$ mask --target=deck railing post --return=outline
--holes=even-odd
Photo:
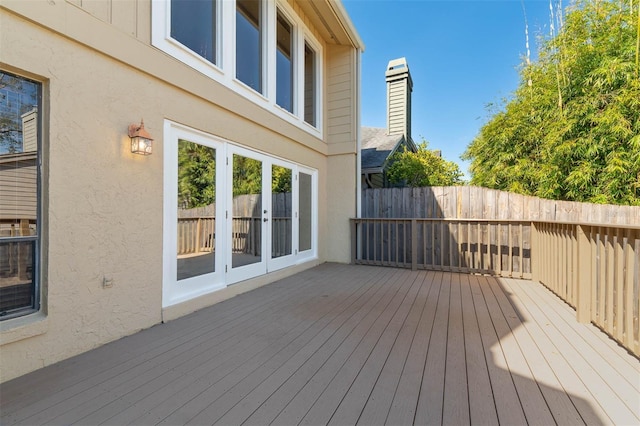
[[[589,323],[591,320],[591,293],[592,289],[591,262],[591,250],[589,237],[590,231],[589,226],[581,225],[577,225],[577,246],[578,262],[577,279],[578,283],[577,287],[576,310],[576,314],[578,322],[583,323]]]
[[[411,267],[412,271],[417,270],[417,249],[418,245],[417,228],[417,221],[415,218],[411,220]]]
[[[357,228],[356,219],[352,219],[350,220],[351,236],[351,264],[355,264],[356,262],[357,250],[357,239],[356,232]]]

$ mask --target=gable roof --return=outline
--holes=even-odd
[[[367,169],[379,169],[381,172],[387,160],[405,140],[404,134],[387,135],[387,129],[383,128],[367,127],[361,127],[361,167],[363,171]]]

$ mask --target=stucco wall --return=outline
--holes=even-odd
[[[67,5],[59,29],[70,29],[70,38],[53,32],[0,8],[1,47],[0,64],[4,70],[25,75],[44,82],[44,153],[43,278],[43,313],[1,322],[0,342],[2,354],[0,381],[4,381],[160,322],[162,285],[163,122],[165,118],[316,169],[319,175],[319,262],[330,260],[348,261],[348,223],[347,218],[355,213],[355,154],[327,157],[326,143],[277,118],[268,112],[152,48],[86,14],[78,15],[75,6]],[[127,124],[141,120],[155,139],[154,154],[146,157],[130,154]],[[108,36],[133,42],[105,54],[95,50]],[[95,29],[85,46],[73,40],[77,26]],[[141,54],[141,65],[131,66],[126,63],[133,50]],[[103,277],[114,279],[112,288],[102,288]],[[158,66],[157,76],[149,75],[150,63]],[[261,285],[269,281],[262,278],[253,284]],[[341,189],[336,196],[331,187]]]

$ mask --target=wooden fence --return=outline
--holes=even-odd
[[[640,207],[606,205],[550,200],[473,186],[454,186],[446,187],[365,189],[362,193],[362,218],[424,218],[525,220],[530,221],[586,223],[621,225],[640,225]]]

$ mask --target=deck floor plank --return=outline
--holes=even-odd
[[[495,279],[489,279],[486,286],[482,286],[485,299],[496,331],[500,339],[500,345],[505,356],[507,367],[510,372],[526,417],[528,422],[546,425],[553,424],[554,420],[549,408],[536,382],[531,380],[532,374],[521,349],[518,345],[513,335],[505,314],[501,309],[499,301],[496,296]]]
[[[537,305],[538,318],[545,318],[551,326],[544,329],[546,333],[552,341],[557,342],[559,350],[576,374],[585,385],[594,400],[602,407],[609,407],[606,411],[614,424],[639,424],[638,411],[638,404],[640,400],[637,392],[628,391],[620,398],[621,389],[628,389],[628,382],[617,374],[611,372],[612,370],[606,359],[602,358],[599,353],[584,342],[579,328],[589,327],[588,325],[576,323],[576,328],[570,326],[560,317],[556,311],[547,305],[560,302],[551,298],[550,293],[545,295],[536,294],[535,298],[528,298],[529,303]],[[524,286],[520,286],[524,291],[520,297],[527,299],[527,293],[532,290]],[[610,374],[605,374],[601,372],[606,371]]]
[[[494,401],[500,423],[508,425],[519,425],[526,424],[526,418],[521,404],[500,343],[500,338],[496,333],[482,288],[488,286],[487,277],[478,277],[478,286],[473,286],[471,291],[478,322],[483,349],[487,363]]]
[[[425,305],[421,314],[420,321],[410,348],[407,360],[399,380],[395,395],[386,418],[386,423],[400,425],[413,423],[415,417],[425,365],[425,361],[433,328],[442,281],[442,272],[432,272],[430,280],[431,284]]]
[[[397,391],[400,378],[406,364],[414,338],[432,286],[432,280],[433,274],[424,274],[421,278],[420,288],[407,318],[400,331],[387,360],[381,372],[358,420],[358,424],[365,425],[371,425],[384,424]]]
[[[587,388],[558,348],[559,343],[551,340],[544,330],[551,326],[535,303],[529,301],[522,289],[515,280],[504,280],[510,287],[518,292],[519,297],[512,299],[516,305],[525,321],[525,325],[530,332],[561,385],[578,411],[583,421],[587,424],[593,424],[612,423],[612,420],[608,417],[599,404],[589,404],[592,397]]]
[[[344,315],[326,327],[326,340],[318,342],[319,346],[309,345],[300,351],[275,372],[254,389],[222,417],[217,421],[222,424],[230,424],[247,423],[248,418],[268,400],[271,404],[264,409],[271,408],[271,413],[267,415],[265,411],[254,416],[257,424],[263,424],[266,420],[276,416],[286,402],[295,396],[295,390],[305,385],[308,380],[326,361],[337,349],[381,298],[375,297],[385,286],[385,282],[380,282],[380,286],[375,292],[371,292],[358,304],[353,306]],[[289,386],[282,388],[286,382]]]
[[[523,314],[518,307],[514,307],[514,302],[505,294],[511,290],[508,286],[499,284],[504,280],[500,279],[491,284],[492,288],[513,335],[538,386],[556,423],[564,425],[582,424],[582,419],[569,397],[562,391],[562,386],[530,334],[528,330],[529,324],[523,320]],[[549,419],[542,417],[543,422]]]
[[[587,344],[603,358],[607,360],[607,363],[619,373],[622,377],[626,378],[628,382],[636,391],[640,391],[640,364],[632,355],[630,358],[628,352],[616,342],[595,326],[590,325],[586,326],[575,321],[575,311],[569,306],[561,301],[557,303],[550,302],[558,296],[556,296],[544,286],[536,285],[525,289],[537,298],[548,299],[547,307],[557,313],[559,318],[562,318],[568,327],[573,328]]]
[[[574,311],[537,282],[443,272],[414,271],[381,267],[324,264],[170,322],[145,330],[81,355],[0,385],[0,425],[82,425],[231,424],[257,425],[272,424],[470,424],[639,424],[640,416],[640,363],[594,326],[576,323]]]
[[[498,424],[498,417],[493,396],[485,352],[482,348],[482,341],[472,293],[480,284],[477,276],[463,275],[461,279],[461,292],[465,348],[465,356],[468,386],[469,409],[470,423],[483,425]]]
[[[415,417],[415,424],[442,424],[442,416],[446,361],[447,336],[448,328],[451,279],[451,274],[443,274],[442,286],[439,295],[433,328],[425,363],[425,367]]]
[[[410,275],[403,274],[402,278],[396,278],[396,283],[388,283],[395,288],[394,296],[382,311],[378,312],[375,319],[362,336],[357,342],[356,346],[319,396],[312,404],[300,423],[310,425],[325,424],[329,422],[356,378],[391,319],[400,307],[413,282]]]

